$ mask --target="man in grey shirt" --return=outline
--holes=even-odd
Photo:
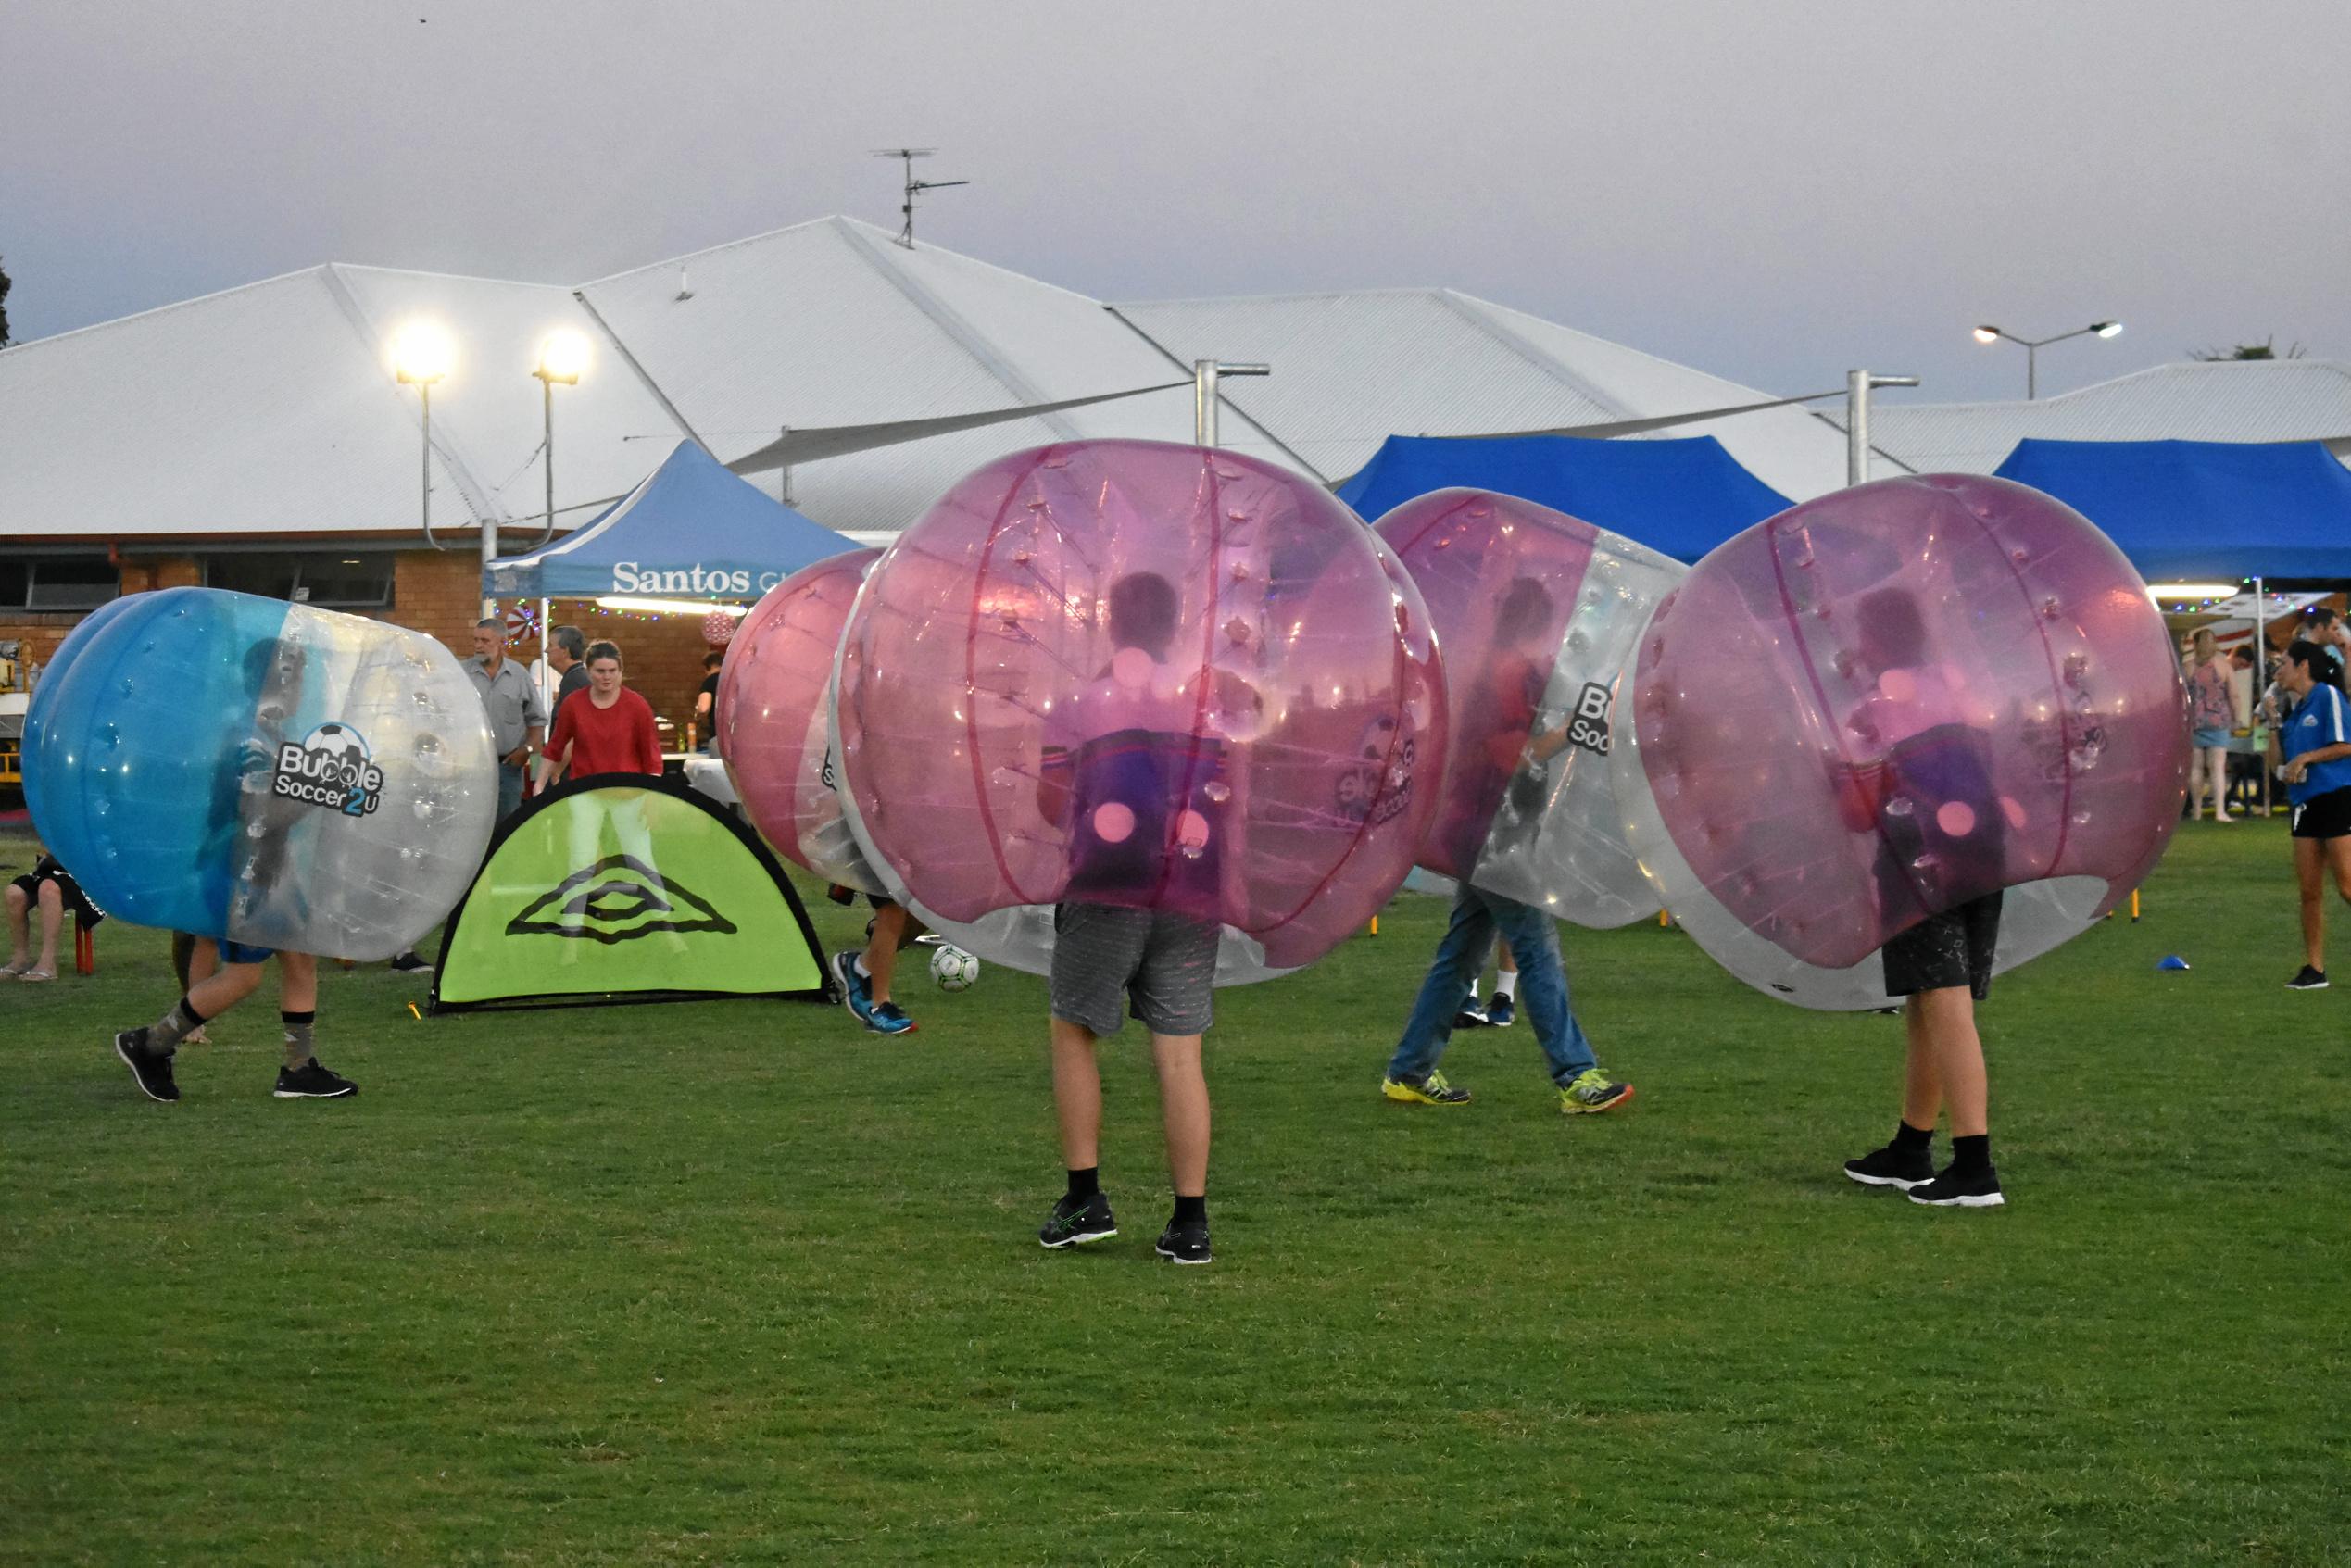
[[[559,678],[559,683],[550,711],[550,720],[572,693],[586,688],[588,682],[585,660],[586,644],[584,633],[577,626],[564,624],[554,627],[550,634],[547,657],[549,668]]]
[[[499,759],[498,816],[501,821],[520,808],[525,774],[533,753],[543,746],[547,720],[535,684],[520,665],[506,658],[504,623],[497,618],[484,618],[473,630],[474,655],[463,666],[484,701]]]

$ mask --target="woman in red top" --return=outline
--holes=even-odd
[[[653,711],[642,696],[622,685],[620,650],[611,642],[600,640],[587,649],[588,690],[562,705],[539,764],[538,784],[542,789],[555,772],[567,768],[572,778],[625,772],[661,774],[662,763]]]

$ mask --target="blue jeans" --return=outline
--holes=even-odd
[[[497,820],[502,822],[516,811],[522,803],[526,767],[508,765],[501,760],[499,767]]]
[[[1465,999],[1472,981],[1482,972],[1498,935],[1508,946],[1519,967],[1517,993],[1555,1083],[1563,1087],[1597,1064],[1591,1048],[1573,1013],[1553,919],[1533,907],[1464,884],[1458,890],[1447,926],[1387,1073],[1390,1079],[1417,1081],[1435,1069],[1450,1041],[1453,1017]]]

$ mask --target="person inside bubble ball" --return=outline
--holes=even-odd
[[[1470,1103],[1470,1091],[1450,1084],[1438,1068],[1455,1027],[1466,1018],[1491,1023],[1492,1013],[1473,1014],[1474,984],[1499,939],[1514,961],[1513,992],[1523,984],[1528,1017],[1565,1114],[1599,1114],[1629,1105],[1637,1091],[1603,1072],[1574,1012],[1554,920],[1547,911],[1463,882],[1458,884],[1447,926],[1380,1085],[1383,1098],[1402,1104],[1453,1106]],[[1464,721],[1481,724],[1486,732],[1463,766],[1465,777],[1447,781],[1451,817],[1439,826],[1458,867],[1472,872],[1480,857],[1495,806],[1516,780],[1540,771],[1568,745],[1565,725],[1537,734],[1535,727],[1549,671],[1544,648],[1555,602],[1540,582],[1522,576],[1510,585],[1497,618],[1494,658],[1475,699],[1465,705]]]
[[[289,877],[293,835],[311,816],[311,809],[273,793],[270,781],[279,744],[300,709],[307,658],[299,645],[268,638],[248,650],[245,669],[257,698],[255,729],[240,747],[236,764],[217,780],[202,864],[233,870],[228,901],[233,918],[250,922],[274,904],[301,900]],[[322,1066],[312,1048],[317,1008],[316,959],[310,955],[220,939],[215,942],[220,962],[210,974],[193,980],[179,1001],[153,1024],[115,1034],[115,1049],[144,1094],[162,1103],[180,1099],[172,1061],[178,1047],[258,989],[264,968],[274,955],[279,964],[283,1057],[273,1095],[284,1098],[347,1098],[358,1092],[357,1085]]]
[[[2006,828],[2018,813],[1994,789],[1986,734],[1968,711],[1962,677],[1954,666],[1935,664],[1917,600],[1905,590],[1889,588],[1867,594],[1858,603],[1859,666],[1874,682],[1843,725],[1850,760],[1837,765],[1837,781],[1847,828],[1878,836],[1876,880],[1881,921],[1916,920],[1880,949],[1886,993],[1905,997],[1906,1055],[1902,1112],[1891,1143],[1843,1166],[1856,1183],[1903,1189],[1914,1202],[1939,1207],[1998,1207],[2005,1199],[1989,1151],[1988,1078],[1973,1009],[1988,996],[2000,922]],[[1939,1174],[1932,1166],[1931,1139],[1938,1114],[1948,1109],[1953,1137],[1953,1161]]]
[[[1201,700],[1165,663],[1178,624],[1180,601],[1173,583],[1154,572],[1134,572],[1116,581],[1107,599],[1109,665],[1055,714],[1045,738],[1036,799],[1041,816],[1065,831],[1070,852],[1067,893],[1056,909],[1050,985],[1052,1075],[1067,1186],[1038,1235],[1043,1247],[1056,1249],[1106,1240],[1117,1235],[1112,1208],[1098,1181],[1101,1106],[1097,1042],[1122,1030],[1125,1002],[1150,1034],[1176,1208],[1155,1250],[1180,1265],[1212,1262],[1205,1190],[1211,1137],[1211,1107],[1201,1060],[1202,1035],[1209,1026],[1220,925],[1213,918],[1230,792],[1221,743],[1196,733]],[[1133,907],[1136,898],[1152,898],[1159,908]]]

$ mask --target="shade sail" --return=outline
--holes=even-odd
[[[593,521],[554,543],[529,554],[494,560],[484,573],[484,593],[497,597],[577,597],[626,595],[746,601],[757,598],[799,567],[856,547],[854,542],[811,521],[737,476],[698,445],[682,441],[652,473]]]

